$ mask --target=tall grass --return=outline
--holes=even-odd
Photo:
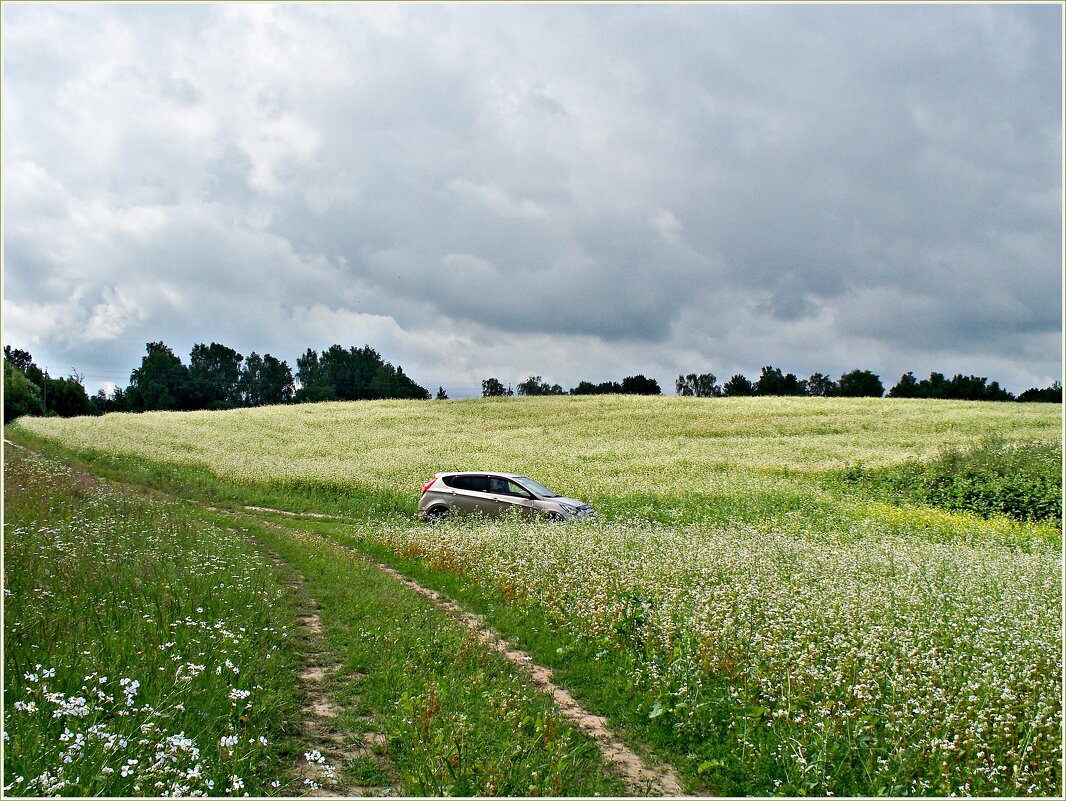
[[[56,462],[23,457],[8,448],[5,461],[4,585],[5,597],[5,792],[14,795],[277,795],[286,781],[279,751],[297,716],[296,656],[289,638],[295,615],[265,560],[246,540],[187,515],[180,506],[129,497],[77,475]]]

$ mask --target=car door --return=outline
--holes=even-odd
[[[531,495],[527,490],[508,478],[501,476],[488,476],[488,491],[496,506],[498,514],[518,513],[530,517],[534,511]]]
[[[471,511],[490,517],[498,516],[507,511],[508,507],[501,503],[496,493],[492,491],[496,486],[497,477],[488,475],[469,476],[471,489],[468,500],[471,506]]]
[[[484,502],[487,496],[484,491],[486,484],[484,476],[467,475],[453,476],[448,483],[454,493],[451,497],[453,508],[460,513],[484,513]]]

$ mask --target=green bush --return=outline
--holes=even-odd
[[[1008,443],[997,437],[988,437],[970,449],[946,448],[935,458],[924,462],[914,461],[881,470],[867,470],[860,467],[850,468],[844,472],[844,481],[873,491],[875,495],[892,497],[954,510],[970,511],[985,517],[1004,515],[1017,520],[1062,522],[1062,445],[1056,442]]]

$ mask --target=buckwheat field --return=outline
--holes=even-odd
[[[20,419],[10,433],[37,447],[59,449],[96,469],[168,485],[191,496],[336,515],[336,523],[319,523],[325,535],[386,560],[477,606],[553,668],[577,695],[680,770],[692,792],[770,795],[1056,796],[1062,789],[1062,660],[1061,409],[1050,405],[897,400],[632,398],[617,397],[342,403],[218,412],[158,413],[69,420]],[[509,519],[420,523],[413,514],[420,489],[437,471],[487,469],[521,473],[597,507],[599,519],[575,526]],[[227,641],[177,588],[169,590],[183,621],[151,640],[150,671],[163,659],[210,673],[225,654],[244,669],[242,648],[255,648],[256,660],[287,652],[284,624],[254,605],[269,600],[269,588],[235,567],[224,583],[248,595],[246,627]],[[86,687],[70,687],[87,703],[127,708],[109,656],[95,653],[77,664]],[[61,564],[65,539],[91,536],[74,518],[51,535],[6,532],[8,547],[49,549],[48,563]],[[27,704],[50,715],[61,707],[38,690],[40,677],[5,715],[11,737],[33,730]],[[229,684],[210,690],[227,715],[267,692],[222,671]],[[216,531],[188,554],[208,573],[230,558]],[[5,578],[5,587],[33,600],[10,626],[31,626],[37,581]],[[183,704],[182,683],[204,680],[182,674],[148,705],[157,711]],[[184,788],[194,761],[178,742],[185,778],[159,775],[166,787]],[[49,667],[20,652],[17,672],[41,676]],[[244,737],[238,762],[255,763],[257,745]],[[987,453],[980,475],[966,473],[975,453]],[[158,727],[147,750],[172,748]],[[204,754],[224,748],[217,739],[194,744]],[[82,741],[107,753],[101,738],[86,730]],[[213,778],[218,793],[237,769]],[[1014,473],[988,464],[1020,464]],[[57,760],[72,746],[54,744]],[[231,704],[233,691],[252,692]],[[115,548],[99,556],[110,565]]]

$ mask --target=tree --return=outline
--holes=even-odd
[[[442,386],[439,386],[438,390],[435,396],[435,400],[447,400],[448,398],[447,392],[445,390]]]
[[[882,397],[884,393],[884,388],[878,376],[867,370],[861,370],[856,369],[840,376],[837,394],[844,397]]]
[[[575,387],[570,390],[570,395],[589,395],[612,394],[620,394],[622,390],[621,384],[613,381],[608,381],[598,384],[594,384],[584,379]]]
[[[384,361],[379,353],[367,344],[361,348],[352,347],[347,349],[335,344],[319,355],[309,348],[297,361],[297,376],[302,388],[296,395],[296,401],[303,402],[331,397],[343,400],[358,400],[390,398],[430,399],[429,392],[409,378],[399,366],[395,367]]]
[[[40,388],[26,376],[24,372],[6,357],[10,348],[5,346],[5,356],[3,360],[4,398],[4,425],[23,415],[39,416],[45,414],[45,410]]]
[[[81,377],[75,373],[68,377],[55,379],[45,377],[46,383],[47,410],[65,418],[95,414],[95,410],[82,383]]]
[[[147,355],[142,358],[142,364],[131,373],[130,386],[127,392],[131,409],[138,411],[186,409],[191,407],[191,388],[188,370],[170,348],[161,342],[146,343]]]
[[[718,397],[722,395],[722,388],[718,385],[716,376],[712,373],[700,374],[693,374],[679,375],[675,383],[675,393],[683,397]]]
[[[505,388],[499,380],[493,377],[482,381],[482,397],[499,397],[512,395],[513,391],[509,387]]]
[[[1030,388],[1021,393],[1017,399],[1020,402],[1063,403],[1063,387],[1062,383],[1058,381],[1054,381],[1052,385],[1046,388]]]
[[[296,379],[302,388],[308,388],[319,384],[320,375],[318,354],[315,350],[308,348],[302,356],[297,358],[297,366]]]
[[[781,370],[768,365],[762,368],[760,377],[755,386],[755,394],[761,395],[784,396],[801,395],[806,394],[805,385],[792,373],[783,375]]]
[[[836,394],[837,388],[837,383],[827,376],[819,372],[814,372],[806,382],[806,391],[809,396],[816,397],[827,397]]]
[[[286,363],[269,354],[262,357],[253,352],[246,361],[239,382],[240,399],[245,405],[254,406],[287,403],[293,399],[294,391],[294,382],[291,370]]]
[[[527,380],[518,384],[516,388],[518,396],[533,396],[560,395],[564,394],[560,384],[550,385],[539,376],[530,376]]]
[[[90,399],[99,414],[118,412],[127,412],[131,410],[126,392],[122,387],[115,387],[109,396],[102,388]]]
[[[951,380],[948,386],[947,397],[954,399],[969,400],[1002,401],[1014,400],[1014,396],[1002,388],[997,381],[993,381],[989,384],[986,377],[966,376],[957,373]]]
[[[194,345],[190,354],[189,372],[194,406],[198,408],[237,406],[242,402],[242,394],[240,384],[242,376],[241,369],[243,356],[234,350],[223,345],[212,342],[210,346],[202,344]]]
[[[914,398],[918,397],[918,381],[912,372],[909,371],[902,375],[896,385],[891,388],[888,393],[888,398]]]
[[[28,379],[39,388],[44,386],[44,372],[33,362],[32,355],[27,351],[19,349],[14,349],[9,345],[5,345],[3,350],[5,360],[18,370]]]
[[[620,390],[622,394],[651,395],[661,395],[661,389],[656,380],[645,377],[642,373],[636,375],[623,378]]]
[[[928,379],[917,381],[909,371],[889,392],[889,397],[896,398],[906,397],[923,398],[967,400],[1000,401],[1014,400],[1014,396],[1000,386],[997,381],[988,382],[987,378],[957,374],[950,380],[941,373],[932,371]]]
[[[746,378],[743,374],[735,374],[726,383],[723,387],[723,396],[750,396],[755,394],[755,388],[751,381]]]

